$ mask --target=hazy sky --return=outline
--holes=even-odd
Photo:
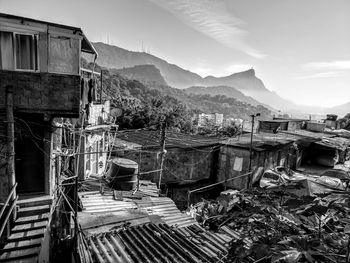
[[[170,62],[204,76],[209,75],[222,76],[254,67],[258,77],[262,79],[268,89],[275,91],[281,96],[300,104],[326,106],[332,106],[350,101],[350,0],[344,0],[134,0],[75,0],[0,0],[0,12],[13,14],[81,27],[90,40],[108,42],[129,50],[137,51],[146,50]]]

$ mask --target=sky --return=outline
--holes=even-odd
[[[333,106],[345,103],[350,101],[350,0],[102,0],[98,1],[86,0],[0,0],[0,12],[23,16],[80,27],[91,41],[99,41],[115,45],[133,51],[146,51],[179,66],[204,76],[224,76],[252,68],[268,89],[274,91],[282,97],[303,105],[324,106]]]

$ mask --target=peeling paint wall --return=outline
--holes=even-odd
[[[218,177],[218,181],[234,178],[249,172],[249,149],[243,149],[227,145],[220,147],[219,162]],[[289,156],[293,156],[293,152],[291,148],[291,143],[281,148],[268,151],[253,151],[251,166],[253,175],[258,172],[271,168],[275,166],[287,166],[291,165],[292,158]],[[243,177],[232,181],[228,183],[228,185],[237,189],[242,189],[247,187],[248,177]]]
[[[164,167],[162,182],[178,181],[185,180],[194,180],[214,178],[217,173],[218,154],[219,150],[218,148],[214,150],[210,146],[198,149],[191,148],[189,149],[183,149],[177,148],[167,149],[167,152],[165,156]],[[153,152],[130,150],[120,151],[114,153],[114,156],[130,159],[136,161],[139,165],[140,172],[146,172],[159,169],[160,165],[160,154],[155,151],[157,150],[152,150]],[[158,181],[158,173],[151,174],[140,176],[144,179],[150,179],[156,182]]]

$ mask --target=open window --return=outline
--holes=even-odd
[[[24,34],[0,31],[0,69],[11,70],[17,70],[36,71],[39,69],[38,60],[38,36],[34,34]]]
[[[37,35],[27,34],[19,34],[15,33],[14,35],[15,39],[15,69],[18,70],[26,70],[37,71],[38,69],[38,48],[37,42],[38,44],[38,39]]]
[[[13,33],[11,32],[6,32],[0,31],[0,69],[9,70],[13,70],[14,68],[14,60],[13,41]]]

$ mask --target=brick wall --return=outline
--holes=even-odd
[[[66,75],[47,73],[41,73],[21,72],[0,70],[0,108],[5,108],[5,89],[7,85],[13,86],[14,96],[14,106],[17,111],[32,112],[46,113],[58,116],[79,116],[80,96],[80,76],[74,75]]]

